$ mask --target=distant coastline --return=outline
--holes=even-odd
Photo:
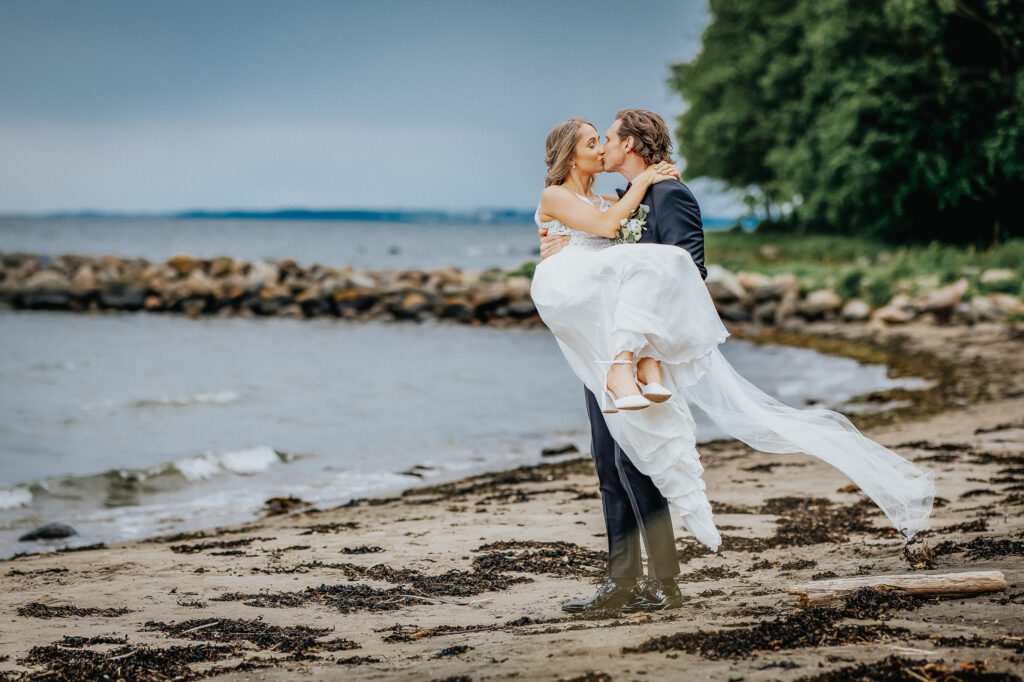
[[[463,211],[393,209],[318,209],[284,208],[268,210],[233,209],[225,210],[197,209],[173,212],[133,212],[73,211],[33,214],[0,214],[0,218],[49,218],[53,219],[70,218],[103,218],[112,219],[135,218],[189,219],[282,220],[378,222],[394,223],[515,225],[533,223],[534,209],[486,208]],[[729,229],[739,221],[747,231],[756,227],[758,220],[752,216],[742,217],[704,217],[704,229],[713,230]]]

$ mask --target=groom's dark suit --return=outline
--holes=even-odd
[[[637,578],[643,575],[639,537],[643,534],[649,557],[649,577],[663,581],[671,581],[679,572],[674,536],[667,502],[649,477],[638,471],[611,436],[599,404],[592,392],[586,389],[586,403],[592,431],[592,452],[599,480],[609,548],[608,577],[615,579]],[[690,190],[678,180],[665,180],[650,187],[642,201],[649,209],[646,227],[639,242],[675,245],[688,251],[705,278],[704,241],[699,207]]]

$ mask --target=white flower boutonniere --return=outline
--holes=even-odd
[[[620,228],[611,240],[612,244],[627,244],[636,243],[641,237],[643,230],[647,228],[646,221],[646,217],[649,211],[649,207],[641,203],[637,209],[632,212],[629,217],[620,221]]]

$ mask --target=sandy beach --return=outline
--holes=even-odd
[[[682,572],[678,581],[686,600],[680,609],[641,615],[570,616],[560,611],[561,602],[588,596],[603,576],[606,545],[596,474],[586,452],[556,455],[543,465],[484,475],[324,510],[280,500],[267,504],[267,515],[244,525],[67,552],[18,557],[1,563],[0,680],[48,679],[184,680],[215,676],[225,680],[652,680],[1019,679],[1024,663],[1024,335],[1021,325],[871,327],[820,323],[787,332],[735,329],[742,337],[802,345],[876,361],[937,381],[936,387],[915,397],[912,405],[855,420],[873,438],[935,474],[938,497],[930,526],[907,549],[878,508],[836,470],[806,455],[767,455],[731,441],[701,447],[708,491],[725,544],[713,554],[676,525]],[[1005,592],[947,599],[865,595],[828,607],[801,609],[786,588],[820,578],[999,569],[1009,585]],[[868,401],[899,406],[906,395],[870,395]]]

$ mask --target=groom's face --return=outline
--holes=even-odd
[[[606,141],[604,146],[605,154],[605,172],[616,172],[621,169],[626,156],[625,141],[620,138],[618,133],[621,123],[621,119],[617,119],[605,133]]]

